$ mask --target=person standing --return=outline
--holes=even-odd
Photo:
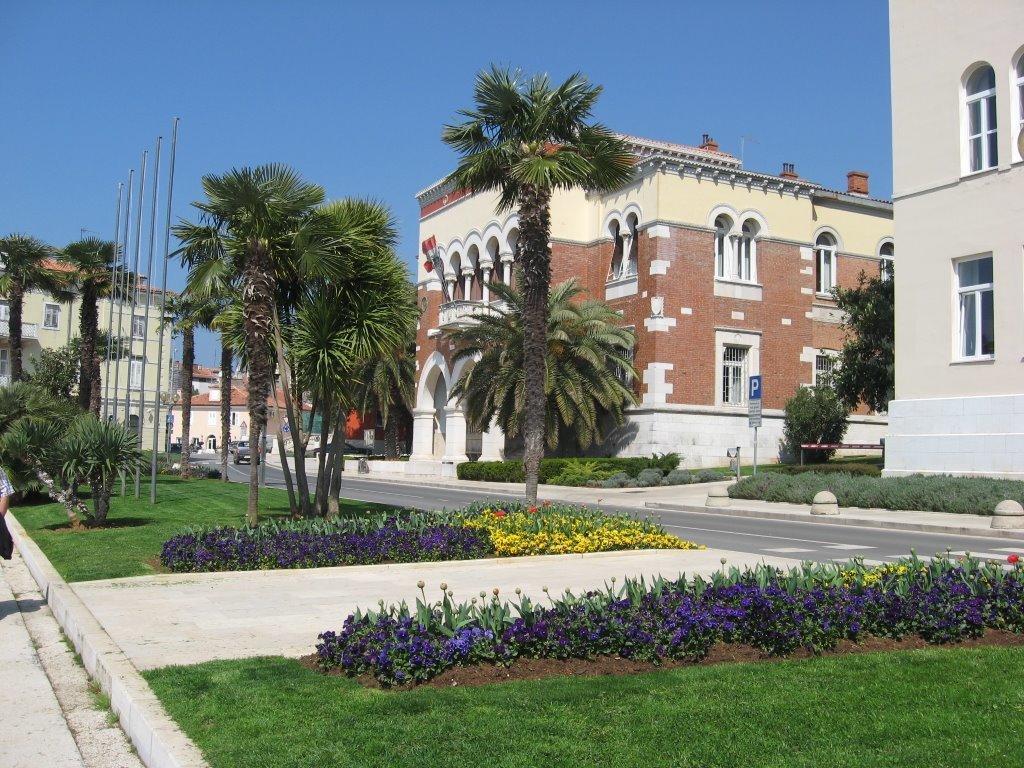
[[[3,559],[10,560],[13,554],[13,540],[7,527],[5,518],[9,508],[11,498],[15,491],[5,471],[0,466],[0,555]]]

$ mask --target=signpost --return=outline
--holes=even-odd
[[[756,475],[757,469],[757,441],[758,429],[762,423],[762,396],[763,392],[761,375],[754,375],[749,377],[748,410],[748,425],[753,428],[754,432],[753,449],[753,474]]]

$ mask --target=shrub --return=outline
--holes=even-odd
[[[655,468],[668,472],[676,468],[679,462],[679,454],[669,453],[661,455],[657,454],[649,457],[607,457],[586,459],[555,457],[542,459],[540,464],[539,481],[545,484],[564,484],[556,481],[565,477],[571,480],[570,485],[585,485],[590,480],[600,480],[599,474],[607,473],[605,477],[622,471],[632,478],[636,478],[643,469]],[[458,479],[495,482],[525,482],[525,477],[522,462],[518,460],[488,461],[465,462],[457,466]]]
[[[785,406],[784,441],[789,452],[799,457],[801,443],[840,443],[846,431],[847,409],[830,386],[823,385],[811,387],[801,387]],[[812,461],[825,461],[833,454],[835,450],[805,451],[805,458]]]
[[[637,487],[650,487],[660,485],[663,477],[663,473],[661,469],[655,468],[648,468],[641,471],[636,478]]]
[[[601,483],[602,487],[609,488],[619,488],[626,487],[626,484],[630,482],[631,479],[627,473],[623,472],[618,472]]]
[[[1005,499],[1013,499],[1024,503],[1024,481],[920,475],[892,478],[859,476],[843,473],[823,474],[808,472],[790,475],[768,472],[745,478],[730,487],[730,496],[736,498],[805,504],[810,504],[815,494],[823,489],[834,493],[840,506],[991,515],[997,503]]]
[[[341,670],[351,675],[369,674],[385,685],[424,681],[456,665],[489,663],[508,664],[518,658],[568,659],[615,656],[654,663],[667,659],[697,662],[705,657],[716,642],[748,644],[769,655],[780,656],[802,649],[817,653],[835,648],[843,640],[916,637],[930,643],[945,643],[980,637],[987,627],[1024,633],[1024,569],[1004,572],[999,565],[939,560],[928,563],[913,559],[868,570],[859,563],[806,565],[787,573],[762,565],[750,570],[716,574],[710,578],[633,580],[576,596],[569,593],[551,600],[551,607],[534,604],[528,596],[507,604],[497,596],[455,605],[442,582],[440,601],[427,602],[425,591],[412,610],[405,602],[347,616],[340,632],[329,631],[318,635],[317,662],[323,671]]]
[[[874,464],[850,463],[825,463],[821,464],[781,464],[759,466],[758,471],[770,472],[791,475],[808,473],[825,474],[844,474],[877,477],[881,476],[881,466]]]
[[[595,460],[588,460],[570,459],[563,467],[559,473],[546,481],[550,484],[565,486],[587,486],[610,477],[614,471],[610,469],[601,468]]]

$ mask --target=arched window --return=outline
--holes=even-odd
[[[738,243],[736,266],[736,276],[739,280],[755,282],[757,278],[756,257],[757,243],[756,239],[760,229],[759,224],[753,219],[748,219],[743,223]]]
[[[816,291],[821,294],[830,293],[836,284],[836,269],[837,265],[836,252],[836,240],[830,233],[824,232],[819,235],[815,243],[816,261]]]
[[[969,171],[974,172],[995,167],[998,162],[997,135],[997,116],[995,82],[995,74],[993,68],[987,64],[978,67],[967,80],[965,91],[967,119],[967,150]]]
[[[1018,154],[1018,159],[1024,159],[1024,52],[1022,52],[1017,62],[1015,70],[1015,90],[1017,98],[1017,107],[1015,140]]]
[[[893,273],[894,244],[892,241],[886,241],[879,247],[880,271],[880,276],[882,280],[888,280],[892,279]]]
[[[630,214],[626,219],[627,236],[624,241],[628,239],[628,252],[623,253],[623,277],[637,276],[637,261],[638,255],[637,230],[638,220],[636,214]]]
[[[609,231],[611,235],[613,243],[613,251],[609,270],[608,279],[610,281],[619,279],[622,275],[623,265],[623,241],[621,234],[619,222],[613,220],[609,226]]]
[[[720,278],[726,278],[726,265],[731,259],[732,250],[730,236],[732,222],[729,217],[723,214],[717,217],[715,221],[715,277]]]

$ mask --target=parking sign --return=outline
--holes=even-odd
[[[762,422],[762,379],[761,375],[749,376],[748,415],[748,426],[755,428],[760,427]]]
[[[762,375],[753,375],[749,377],[749,400],[760,400],[762,397]]]

